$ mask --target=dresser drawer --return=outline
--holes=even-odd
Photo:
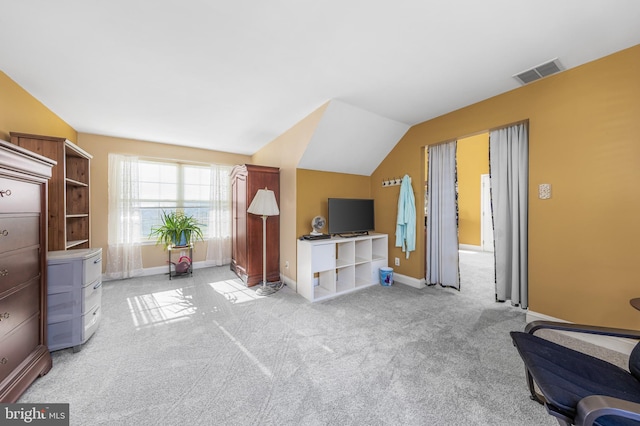
[[[18,249],[39,244],[40,228],[39,224],[40,218],[39,214],[35,214],[22,216],[12,215],[3,215],[0,215],[0,253]]]
[[[0,177],[0,211],[7,213],[41,212],[41,184],[27,182],[6,178]]]
[[[14,329],[7,335],[0,339],[0,382],[10,374],[20,363],[24,361],[27,357],[39,344],[40,327],[39,318],[39,313],[37,313]]]
[[[102,271],[102,261],[101,250],[91,249],[97,252],[84,260],[84,284],[92,283],[96,280],[101,277]]]
[[[48,281],[48,290],[49,294],[58,292],[67,291],[74,287],[81,288],[90,284],[101,278],[102,266],[101,248],[95,249],[83,249],[60,251],[50,251],[47,253]]]
[[[82,272],[80,262],[54,263],[49,261],[47,269],[47,287],[49,295],[62,292],[68,292],[75,288],[79,289],[82,287],[81,282]]]
[[[72,317],[82,315],[82,288],[73,288],[68,291],[57,293],[49,293],[47,299],[47,319],[48,323],[52,323],[64,321]]]
[[[83,334],[82,343],[84,343],[94,334],[98,327],[100,323],[101,313],[101,306],[96,306],[83,317]]]
[[[38,276],[28,283],[17,287],[17,291],[11,293],[0,300],[0,339],[7,334],[14,328],[28,318],[39,311],[40,289],[39,283],[41,283]]]
[[[83,288],[83,303],[82,312],[85,313],[91,310],[97,306],[100,306],[101,302],[102,288],[102,281],[99,279],[88,285]]]
[[[13,251],[0,255],[0,294],[19,284],[26,282],[40,275],[39,266],[39,249],[37,247]]]
[[[78,315],[58,322],[49,322],[47,327],[48,327],[47,337],[48,341],[47,345],[50,351],[54,351],[75,346],[82,344],[83,324],[83,315]]]
[[[102,284],[101,280],[95,282],[82,288],[74,287],[65,292],[49,293],[47,300],[47,317],[48,323],[55,323],[67,320],[72,317],[77,317],[86,313],[97,306],[101,304]]]

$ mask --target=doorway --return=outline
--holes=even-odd
[[[489,174],[489,132],[458,139],[456,153],[458,222],[460,290],[466,293],[471,292],[477,295],[482,294],[483,299],[495,300],[495,262],[493,256],[493,242]],[[425,149],[425,164],[428,168],[428,149]],[[425,170],[425,176],[428,176],[428,170]],[[429,188],[425,187],[425,193]]]
[[[491,205],[491,199],[490,176],[489,174],[481,174],[481,245],[482,251],[490,252],[494,252],[493,219]]]
[[[486,300],[495,300],[495,263],[493,249],[493,228],[491,208],[491,198],[489,175],[489,132],[458,139],[457,165],[458,169],[459,186],[460,244],[460,271],[461,287],[479,299]]]
[[[471,165],[478,164],[477,159],[487,159],[487,172],[471,173],[477,179],[474,191],[477,197],[477,204],[474,210],[477,217],[476,221],[466,219],[462,206],[464,198],[462,177],[466,170],[464,156],[459,147],[464,144],[465,139],[451,142],[454,148],[454,166],[453,181],[443,186],[432,187],[432,182],[427,182],[429,189],[429,202],[451,192],[451,185],[455,186],[456,205],[454,214],[457,220],[458,244],[460,249],[465,242],[463,238],[463,224],[473,224],[468,228],[477,233],[477,245],[483,253],[491,244],[480,239],[480,234],[487,234],[488,222],[481,219],[481,199],[485,199],[485,214],[487,209],[486,199],[490,199],[492,222],[496,231],[493,236],[495,250],[485,253],[492,253],[495,261],[495,300],[500,301],[511,300],[512,305],[524,308],[528,307],[528,154],[528,123],[525,121],[493,130],[488,133],[480,135],[487,140],[488,146],[480,148],[481,154],[467,156],[476,161],[469,161]],[[425,276],[427,283],[434,282],[432,278],[432,259],[439,259],[448,247],[439,245],[439,228],[437,220],[431,229],[427,229],[427,241],[425,241],[427,267]],[[488,174],[489,167],[492,171],[489,195],[482,190],[481,175]],[[443,215],[441,211],[429,205],[428,220],[432,214]],[[447,264],[440,273],[450,273],[455,266]],[[433,147],[439,145],[430,145],[426,152],[428,157]],[[427,170],[426,176],[431,180],[432,170]],[[451,213],[446,213],[445,220],[451,220]],[[427,169],[432,159],[427,157]],[[460,282],[458,287],[459,291],[464,283]],[[456,262],[459,272],[460,264]],[[476,148],[475,144],[468,144]]]

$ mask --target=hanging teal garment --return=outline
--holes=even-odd
[[[415,198],[411,184],[411,179],[408,175],[404,175],[402,182],[398,202],[398,208],[396,232],[396,247],[402,247],[402,251],[406,253],[406,258],[408,259],[411,251],[415,251],[416,239],[416,215]]]

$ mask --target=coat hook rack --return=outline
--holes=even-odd
[[[385,187],[393,186],[397,186],[401,185],[402,181],[402,178],[400,177],[395,177],[393,178],[388,178],[382,181],[382,186]]]

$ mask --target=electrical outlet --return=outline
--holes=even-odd
[[[545,200],[546,199],[550,199],[551,197],[551,184],[539,184],[539,199]]]
[[[285,264],[285,269],[288,269],[289,267],[289,261],[286,261]]]
[[[400,260],[397,256],[395,259],[395,266],[400,266]]]

